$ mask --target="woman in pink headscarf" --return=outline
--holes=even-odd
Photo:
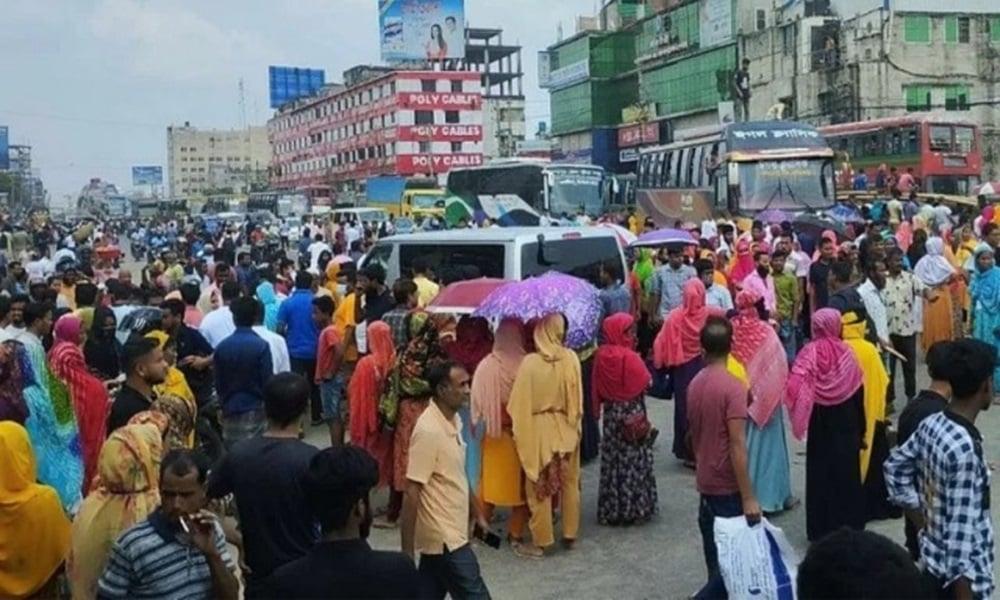
[[[863,530],[865,522],[865,507],[859,458],[865,431],[862,371],[852,350],[841,339],[841,314],[833,309],[820,309],[812,316],[812,341],[804,346],[793,364],[786,388],[786,399],[794,436],[801,440],[807,433],[806,496],[807,537],[811,541],[815,541],[844,526]]]
[[[736,244],[736,253],[733,265],[729,273],[729,280],[734,289],[733,293],[741,288],[743,280],[754,271],[755,265],[752,254],[750,241],[746,239],[741,239]]]
[[[763,510],[770,513],[778,512],[790,507],[792,499],[788,453],[782,406],[788,375],[787,361],[774,359],[783,355],[784,349],[774,328],[760,318],[761,296],[755,292],[746,290],[737,294],[736,303],[737,314],[732,318],[733,334],[732,354],[746,369],[753,401],[748,410],[747,442],[749,464],[748,468],[755,494]]]
[[[706,306],[706,289],[698,278],[685,282],[682,292],[682,305],[670,312],[654,342],[654,366],[668,370],[674,399],[674,429],[673,454],[686,463],[693,464],[693,456],[685,441],[687,431],[686,402],[687,387],[704,365],[701,352],[700,334],[708,317],[712,315],[723,315],[722,310]]]
[[[81,318],[68,314],[61,317],[54,326],[54,344],[48,355],[51,372],[56,380],[52,386],[52,394],[68,393],[78,425],[84,465],[83,494],[87,493],[93,477],[96,472],[98,460],[105,436],[109,401],[107,390],[99,379],[89,372],[82,349],[86,336]]]

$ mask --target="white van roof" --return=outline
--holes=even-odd
[[[421,243],[456,242],[506,242],[521,239],[536,240],[539,234],[544,235],[546,240],[559,239],[615,237],[615,232],[607,227],[503,227],[480,229],[462,229],[422,232],[396,235],[379,241],[394,243],[416,242]]]

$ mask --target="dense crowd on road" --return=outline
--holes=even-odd
[[[591,278],[601,305],[594,338],[581,348],[567,347],[568,318],[556,311],[535,319],[488,319],[427,309],[449,282],[422,256],[397,281],[388,281],[384,265],[360,260],[377,240],[395,234],[392,223],[335,223],[323,218],[214,224],[202,219],[110,221],[4,228],[0,246],[0,597],[132,598],[137,597],[490,597],[471,542],[508,547],[519,556],[536,561],[572,549],[581,534],[581,465],[599,460],[597,522],[608,527],[639,526],[657,517],[660,496],[653,468],[667,453],[693,470],[699,503],[690,510],[701,531],[708,578],[696,598],[727,597],[712,528],[715,518],[745,516],[749,525],[803,503],[810,549],[799,569],[799,597],[990,597],[994,589],[989,474],[975,417],[992,404],[1000,335],[1000,213],[987,204],[975,215],[896,196],[824,222],[720,220],[676,224],[692,241],[655,250],[627,248],[628,268],[604,262]],[[806,442],[806,495],[792,495],[787,431]],[[864,529],[867,522],[902,517],[907,549]],[[648,418],[645,404],[654,397],[673,400],[673,429],[661,432]],[[399,552],[375,551],[365,542],[371,527],[399,529]],[[637,235],[656,227],[630,209],[601,218]],[[320,450],[303,440],[306,430],[322,427],[330,446]],[[931,387],[918,391],[916,370],[922,356]]]

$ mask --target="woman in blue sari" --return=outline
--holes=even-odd
[[[32,330],[26,318],[29,329],[15,339],[24,346],[31,373],[25,373],[24,398],[29,410],[29,416],[25,423],[38,463],[38,482],[54,487],[64,508],[71,515],[82,500],[84,473],[81,444],[73,407],[65,386],[52,376],[47,364],[45,351],[41,340]]]
[[[974,338],[990,344],[1000,352],[1000,269],[995,264],[994,250],[987,244],[982,242],[976,248],[973,254],[973,276],[970,290],[972,309],[972,334]],[[996,367],[994,374],[994,379],[1000,382],[1000,367]]]

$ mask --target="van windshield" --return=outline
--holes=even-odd
[[[400,276],[409,276],[414,261],[418,256],[423,258],[443,283],[486,277],[504,279],[505,251],[503,244],[400,244]]]
[[[595,285],[599,285],[599,273],[602,263],[613,263],[616,267],[615,274],[618,279],[622,280],[621,267],[621,254],[616,240],[612,237],[546,240],[540,253],[538,241],[522,245],[521,256],[521,277],[526,278],[550,271],[556,271],[569,274],[586,280]]]

